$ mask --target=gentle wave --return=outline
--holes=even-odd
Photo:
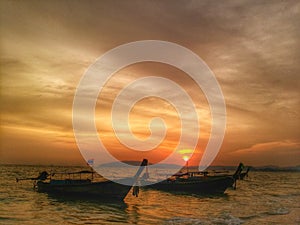
[[[138,198],[134,197],[130,192],[122,203],[117,203],[67,198],[59,198],[34,191],[31,181],[16,182],[15,178],[36,176],[39,171],[69,171],[83,169],[78,167],[28,166],[0,166],[0,224],[10,225],[21,224],[114,224],[183,224],[280,224],[297,224],[299,220],[300,184],[300,173],[294,173],[250,172],[249,177],[244,181],[238,181],[236,190],[228,189],[224,195],[204,197],[183,195],[177,195],[165,192],[150,190],[141,190]]]

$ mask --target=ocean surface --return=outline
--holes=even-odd
[[[300,173],[292,172],[250,172],[246,180],[238,182],[237,190],[228,189],[224,195],[206,197],[178,195],[158,191],[146,190],[141,190],[138,198],[134,197],[130,192],[122,203],[118,202],[105,202],[89,200],[79,200],[51,197],[44,193],[38,193],[33,188],[32,181],[24,181],[16,183],[16,177],[36,176],[40,171],[47,170],[63,171],[80,170],[80,168],[60,167],[23,166],[1,165],[0,170],[0,224],[6,225],[15,224],[35,224],[39,225],[48,224],[137,224],[145,225],[150,224],[215,224],[219,225],[224,224],[254,224],[258,225],[265,224],[300,224]]]

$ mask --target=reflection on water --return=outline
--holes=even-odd
[[[129,193],[123,202],[100,202],[95,200],[77,199],[57,197],[35,192],[30,181],[15,183],[15,177],[34,176],[40,171],[53,169],[60,170],[66,170],[60,167],[52,168],[29,166],[0,166],[0,224],[123,224],[300,224],[300,186],[299,181],[300,173],[280,173],[252,172],[249,179],[238,183],[238,190],[227,190],[226,194],[213,197],[203,197],[179,195],[152,190],[141,190],[138,199]]]

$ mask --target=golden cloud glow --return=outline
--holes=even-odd
[[[163,40],[177,43],[192,50],[204,60],[215,74],[224,94],[227,108],[227,129],[222,149],[213,164],[236,164],[242,160],[245,164],[260,165],[266,164],[289,165],[299,164],[300,121],[299,78],[300,38],[300,3],[296,1],[262,1],[260,5],[249,1],[214,2],[208,1],[189,1],[183,4],[166,1],[135,1],[125,2],[104,1],[78,2],[71,4],[66,1],[0,1],[0,65],[1,85],[0,163],[64,163],[77,164],[84,163],[73,136],[72,123],[72,105],[76,87],[85,71],[98,57],[114,47],[129,42],[148,39]],[[106,84],[99,96],[95,112],[97,128],[101,139],[115,157],[126,160],[138,160],[142,157],[146,157],[155,162],[167,157],[176,147],[180,134],[180,124],[176,110],[169,104],[162,100],[151,98],[138,102],[130,113],[130,124],[133,134],[142,139],[149,135],[148,123],[150,119],[156,116],[162,117],[168,126],[167,136],[158,148],[148,152],[136,152],[123,146],[114,135],[111,125],[111,107],[114,99],[122,88],[135,79],[147,76],[161,76],[172,80],[182,86],[192,98],[196,106],[200,122],[200,138],[189,164],[198,163],[208,142],[212,122],[209,107],[204,95],[187,75],[175,68],[159,63],[147,62],[126,67],[114,75]]]

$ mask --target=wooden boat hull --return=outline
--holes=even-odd
[[[144,186],[143,188],[155,189],[158,190],[170,192],[181,193],[196,194],[200,195],[207,194],[223,194],[228,187],[232,187],[234,180],[231,176],[226,176],[228,177],[207,177],[190,179],[177,181],[172,181],[168,180],[157,183],[152,185]]]
[[[117,183],[111,181],[95,182],[72,182],[68,183],[50,182],[39,181],[37,184],[37,190],[40,192],[45,192],[51,194],[59,195],[64,196],[69,196],[81,198],[105,199],[111,199],[120,200],[124,199],[130,190],[132,186],[128,186]]]

